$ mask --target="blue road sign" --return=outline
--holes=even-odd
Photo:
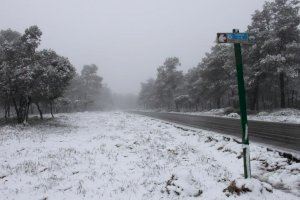
[[[249,39],[248,33],[227,33],[227,36],[228,40],[235,40],[244,41],[248,41]]]
[[[217,42],[220,43],[249,43],[249,37],[248,33],[218,33],[217,36]]]

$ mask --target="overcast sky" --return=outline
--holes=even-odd
[[[41,48],[50,48],[67,57],[79,71],[84,64],[96,64],[99,68],[99,74],[114,92],[125,93],[138,93],[140,86],[140,82],[144,81],[151,77],[155,77],[157,67],[163,63],[166,57],[178,56],[182,64],[180,69],[184,71],[197,65],[201,59],[214,43],[216,32],[224,32],[231,31],[233,27],[244,31],[251,20],[251,16],[257,8],[261,10],[264,0],[0,0],[0,29],[14,29],[20,32],[32,25],[38,25],[43,32]]]

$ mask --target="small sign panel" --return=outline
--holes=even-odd
[[[217,33],[217,43],[241,43],[248,44],[249,42],[249,37],[248,33]]]
[[[225,33],[217,33],[217,42],[220,43],[227,43],[227,34]]]

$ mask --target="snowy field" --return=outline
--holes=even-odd
[[[286,108],[288,109],[282,109],[274,111],[269,112],[265,111],[260,112],[257,114],[253,115],[253,114],[248,115],[248,119],[252,120],[263,121],[275,122],[288,123],[293,123],[300,124],[300,110],[296,109],[292,109]],[[240,118],[240,116],[236,113],[234,113],[224,114],[225,110],[226,109],[223,108],[219,109],[213,109],[208,111],[198,112],[175,112],[173,113],[186,114],[204,116],[214,116],[232,118]]]
[[[251,161],[253,178],[247,181],[243,181],[243,173],[241,153],[241,144],[232,138],[197,129],[192,129],[137,115],[119,112],[96,113],[86,112],[71,114],[60,114],[53,120],[48,119],[43,122],[34,122],[30,126],[10,125],[0,127],[0,199],[41,199],[45,200],[72,199],[186,199],[254,199],[273,199],[300,199],[300,163],[296,163],[280,156],[277,152],[255,144],[251,144]]]

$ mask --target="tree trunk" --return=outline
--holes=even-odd
[[[28,113],[29,107],[31,103],[31,98],[29,97],[20,97],[19,101],[19,105],[18,107],[17,102],[15,98],[14,97],[10,98],[12,99],[15,109],[17,115],[17,119],[18,123],[26,123],[28,118]]]
[[[30,107],[30,114],[34,114],[34,110],[32,104]]]
[[[16,101],[15,98],[12,98],[12,99],[14,106],[17,117],[18,124],[19,123],[23,122],[22,121],[21,114]]]
[[[41,109],[40,108],[39,104],[37,103],[35,103],[36,106],[38,110],[40,115],[40,119],[43,120],[43,114]]]
[[[51,100],[50,103],[50,110],[52,118],[54,118],[53,111],[53,104]]]
[[[8,100],[6,100],[5,103],[4,107],[5,115],[5,119],[7,120],[10,116],[10,104]]]
[[[26,116],[26,110],[27,102],[26,98],[22,97],[19,102],[19,112],[20,116],[19,123],[25,123],[26,119],[25,120]]]
[[[27,97],[26,100],[25,115],[25,122],[27,122],[28,121],[29,113],[30,106],[31,102],[31,98],[29,97]]]
[[[294,107],[294,98],[295,90],[292,90],[291,101],[291,106]]]
[[[179,112],[179,107],[178,103],[175,103],[176,111],[177,112]]]
[[[298,92],[296,90],[295,95],[295,106],[296,108],[300,108],[300,105],[298,103]]]
[[[250,105],[250,110],[256,110],[254,109],[258,107],[257,105],[258,101],[259,89],[259,84],[257,79],[257,82],[255,84],[254,90],[253,92],[252,101]]]
[[[262,95],[261,99],[263,107],[263,110],[265,110],[265,104],[264,95]]]
[[[279,75],[280,87],[280,96],[281,102],[280,100],[281,104],[281,108],[285,108],[286,107],[285,102],[285,98],[284,83],[284,74],[282,71]]]
[[[8,104],[8,108],[7,113],[8,118],[10,118],[10,104]]]
[[[217,97],[216,103],[218,110],[221,106],[221,98],[219,97]]]
[[[260,109],[259,104],[260,106],[259,95],[257,95],[256,101],[256,105],[255,109],[258,113]]]

